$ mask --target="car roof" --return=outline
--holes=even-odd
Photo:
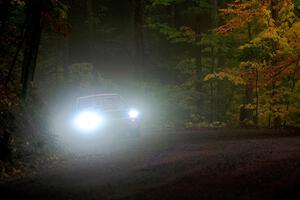
[[[119,94],[113,93],[103,93],[99,94],[91,95],[80,97],[77,98],[78,100],[83,99],[97,97],[113,96],[121,96]]]

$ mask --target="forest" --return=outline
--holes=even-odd
[[[61,154],[57,141],[57,135],[64,134],[66,124],[71,117],[77,98],[88,95],[106,93],[117,93],[135,105],[141,112],[142,128],[153,130],[264,130],[268,132],[280,130],[298,130],[300,123],[300,0],[102,0],[0,0],[0,179],[22,174],[38,162],[45,164],[60,159]]]
[[[189,128],[212,127],[297,127],[300,122],[299,54],[300,50],[300,0],[251,0],[247,1],[205,0],[128,0],[124,1],[108,0],[99,1],[91,0],[5,0],[0,3],[1,69],[1,115],[2,132],[12,126],[12,117],[21,130],[32,132],[51,132],[50,118],[54,118],[57,111],[67,104],[72,104],[77,97],[89,94],[105,92],[117,92],[136,102],[139,106],[144,108],[145,117],[155,127],[182,127]]]
[[[62,93],[76,95],[88,94],[95,91],[95,86],[102,91],[131,91],[134,95],[143,97],[159,108],[160,125],[196,127],[215,125],[228,126],[236,126],[245,125],[261,127],[276,127],[297,126],[300,120],[299,105],[299,33],[299,2],[286,0],[270,1],[216,1],[194,0],[190,1],[176,0],[122,1],[122,3],[114,1],[33,1],[14,0],[1,2],[1,107],[14,110],[26,105],[26,102],[38,97],[42,103],[54,104],[54,99],[64,99]],[[37,102],[32,103],[38,107]]]

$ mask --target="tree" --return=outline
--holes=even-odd
[[[21,79],[22,85],[22,94],[23,98],[26,98],[29,81],[33,82],[38,52],[42,29],[41,24],[42,12],[45,6],[45,1],[36,0],[32,0],[30,1],[26,1],[25,8],[26,6],[26,17],[28,20],[28,22],[26,26],[26,30],[27,34],[24,42],[25,44],[24,50],[24,54],[22,66],[22,75]]]
[[[297,32],[299,22],[295,15],[293,2],[289,0],[285,0],[279,1],[249,1],[242,3],[229,4],[229,8],[221,10],[224,13],[233,17],[228,20],[226,24],[219,27],[217,32],[221,35],[236,34],[243,33],[248,35],[248,42],[240,46],[240,65],[234,69],[247,83],[247,85],[255,85],[255,99],[249,98],[251,93],[246,92],[246,99],[249,99],[241,106],[250,111],[255,110],[257,116],[249,121],[258,122],[259,115],[262,123],[267,123],[269,127],[272,125],[277,127],[281,125],[281,119],[289,120],[287,109],[284,109],[287,99],[292,97],[293,94],[286,95],[285,88],[290,79],[295,80],[287,77],[296,77],[298,65],[299,55],[297,51],[299,45],[298,36],[291,34]],[[251,37],[249,37],[249,24],[252,24],[252,28]],[[250,91],[253,89],[249,89],[245,91]]]
[[[135,72],[136,74],[137,80],[142,80],[143,74],[142,70],[144,63],[144,1],[142,0],[133,0],[133,4],[134,28],[134,44],[135,42],[134,49]]]
[[[9,70],[6,82],[6,86],[11,78],[13,70],[15,66],[20,53],[23,46],[23,57],[21,71],[21,82],[22,86],[21,95],[25,100],[27,94],[28,87],[30,82],[33,83],[40,42],[42,31],[46,23],[48,27],[51,27],[55,31],[61,32],[65,31],[65,25],[63,19],[65,16],[64,12],[65,12],[63,4],[58,1],[55,2],[47,0],[32,0],[24,1],[20,0],[22,1],[9,2],[15,5],[23,7],[25,18],[23,25],[21,29],[21,36],[18,43],[17,47],[16,52]],[[55,18],[57,20],[52,20]]]
[[[155,30],[165,37],[170,43],[169,51],[174,58],[174,65],[173,70],[178,73],[176,82],[181,89],[186,93],[181,102],[187,107],[189,107],[190,116],[196,124],[200,121],[208,120],[211,122],[224,119],[224,112],[226,112],[225,104],[221,102],[224,94],[220,91],[224,90],[219,83],[211,80],[208,85],[203,80],[204,75],[209,72],[213,72],[218,69],[223,54],[222,49],[217,46],[218,42],[218,37],[208,28],[215,27],[218,23],[219,17],[217,11],[222,4],[215,1],[190,1],[172,0],[168,1],[154,0],[148,8],[149,15],[147,19],[147,25],[151,30]],[[208,20],[206,15],[210,15]]]

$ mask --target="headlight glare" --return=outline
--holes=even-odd
[[[74,122],[76,127],[81,131],[88,132],[96,130],[102,123],[103,121],[102,117],[98,114],[99,113],[89,111],[83,111],[85,112],[81,112],[75,119]]]
[[[128,113],[129,117],[132,118],[137,118],[139,116],[139,112],[136,110],[130,110]]]

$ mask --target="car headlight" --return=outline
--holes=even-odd
[[[89,132],[96,130],[102,124],[103,120],[101,116],[98,113],[89,111],[85,111],[80,113],[79,114],[75,119],[74,121],[75,125],[80,131]]]
[[[128,112],[129,117],[133,119],[137,118],[139,115],[139,111],[137,110],[133,110],[135,109],[131,110]]]

